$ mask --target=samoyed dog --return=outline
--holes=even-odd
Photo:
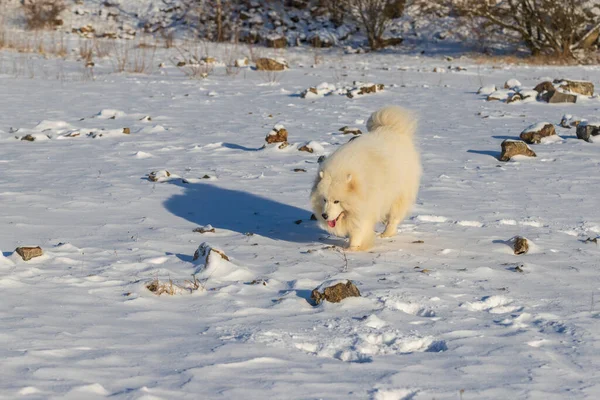
[[[367,123],[368,132],[343,145],[322,162],[311,192],[311,201],[314,212],[321,225],[331,234],[341,237],[349,237],[349,251],[364,251],[372,248],[375,237],[375,225],[379,222],[386,222],[386,227],[380,237],[391,237],[396,235],[398,225],[405,217],[415,202],[418,192],[421,174],[420,155],[413,142],[413,138],[416,128],[416,120],[408,111],[396,106],[389,106],[373,113]]]

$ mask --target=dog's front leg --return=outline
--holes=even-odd
[[[370,249],[373,245],[375,237],[374,223],[365,222],[357,224],[356,228],[349,232],[349,245],[348,250],[353,251],[365,251]]]

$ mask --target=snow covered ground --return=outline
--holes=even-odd
[[[530,89],[545,77],[600,80],[600,67],[507,67],[475,64],[468,60],[386,55],[325,55],[321,64],[311,68],[313,54],[300,49],[286,54],[291,69],[275,75],[244,69],[232,77],[220,66],[205,80],[189,80],[172,65],[148,75],[116,74],[98,61],[95,80],[87,79],[79,63],[40,59],[25,62],[22,73],[16,73],[21,55],[0,52],[0,214],[0,369],[0,398],[247,399],[596,399],[600,397],[599,245],[584,240],[600,235],[600,145],[577,140],[574,129],[556,128],[561,140],[532,146],[538,157],[501,163],[497,159],[503,139],[518,137],[522,130],[540,121],[559,123],[564,113],[597,120],[600,98],[582,98],[575,104],[486,102],[476,89],[515,78]],[[308,198],[319,155],[330,153],[350,138],[337,130],[345,125],[362,129],[370,113],[388,103],[415,109],[421,119],[418,140],[423,156],[424,176],[416,208],[393,239],[379,239],[371,253],[344,253],[337,248],[343,241],[328,236],[311,221]],[[324,82],[341,86],[355,80],[386,84],[383,92],[350,98],[336,94],[306,100],[298,96],[303,90]],[[312,306],[310,291],[330,279],[352,279],[363,297]],[[144,286],[153,280],[182,282],[196,272],[202,286],[191,293],[155,296]],[[202,261],[191,258],[203,241],[224,251],[231,260],[202,273]],[[292,147],[260,149],[266,135],[279,122],[286,127]],[[14,251],[17,246],[40,245],[46,254],[25,263]],[[519,234],[531,241],[529,254],[514,256],[509,240]],[[169,170],[168,180],[152,183],[146,175],[158,170]],[[300,152],[296,148],[314,140],[324,151]],[[193,229],[210,223],[216,232],[199,234]],[[447,65],[465,67],[466,71],[447,70]],[[31,134],[34,142],[14,139]]]

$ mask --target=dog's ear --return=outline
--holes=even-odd
[[[322,178],[324,177],[324,173],[321,169],[319,172],[319,178],[323,179]]]
[[[357,183],[353,178],[351,174],[348,174],[347,177],[348,192],[353,192],[357,190]]]

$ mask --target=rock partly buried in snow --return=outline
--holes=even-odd
[[[204,260],[205,264],[209,264],[211,257],[219,257],[227,261],[230,261],[229,257],[221,250],[211,247],[207,242],[203,242],[194,253],[193,260],[195,261],[201,258]]]
[[[535,153],[524,141],[520,141],[507,139],[502,142],[502,152],[499,159],[501,161],[509,161],[513,156],[521,155],[531,157],[536,157]]]
[[[324,149],[318,142],[312,141],[311,141],[298,148],[299,151],[302,151],[310,153],[315,153],[313,152],[319,153],[323,153]]]
[[[354,82],[354,87],[349,89],[346,94],[347,98],[352,98],[360,96],[367,94],[376,93],[384,90],[385,85],[381,84],[377,84]]]
[[[236,59],[234,63],[234,66],[239,68],[248,66],[249,65],[249,61],[248,58],[242,58],[240,59]]]
[[[600,122],[595,122],[581,121],[577,126],[576,133],[578,139],[581,139],[591,143],[591,142],[595,141],[591,138],[600,135]]]
[[[256,69],[260,71],[282,71],[288,68],[287,61],[281,58],[274,59],[270,58],[261,58],[256,61]]]
[[[514,238],[514,247],[513,245],[514,254],[517,255],[525,254],[527,253],[529,249],[529,245],[527,239],[523,237],[519,236],[518,236]]]
[[[588,96],[592,96],[594,93],[594,83],[587,81],[578,81],[562,79],[556,79],[553,83],[557,85],[557,87],[569,92]]]
[[[33,136],[34,135],[28,134],[24,136],[19,139],[23,141],[28,141],[32,142],[36,140],[37,139]]]
[[[360,297],[361,295],[359,290],[352,281],[349,280],[345,283],[341,282],[327,287],[323,287],[327,282],[312,291],[311,298],[317,305],[325,300],[333,303],[337,303],[348,297]]]
[[[549,92],[554,91],[556,90],[552,82],[548,81],[544,81],[535,86],[534,90],[539,93],[546,92],[544,91]]]
[[[520,135],[520,139],[521,139],[528,144],[539,144],[542,138],[554,135],[557,135],[553,124],[546,122],[536,124],[532,125],[525,129]]]
[[[273,128],[267,135],[264,140],[269,144],[276,143],[287,143],[288,137],[288,132],[282,124],[276,124]]]
[[[307,89],[300,94],[301,98],[308,98],[306,99],[322,97],[331,94],[337,90],[336,86],[330,84],[326,82],[323,82],[315,87],[311,87]]]
[[[341,128],[338,130],[344,134],[361,135],[362,133],[361,129],[349,127],[347,126],[345,126]]]
[[[540,93],[537,99],[543,101],[550,103],[577,103],[577,96],[572,94],[568,93],[559,92],[557,89],[553,91],[549,91]]]
[[[506,89],[512,89],[519,88],[522,86],[521,82],[516,79],[510,79],[505,82],[504,87]]]
[[[210,224],[205,226],[199,227],[194,229],[193,232],[204,234],[205,233],[215,233],[215,228],[213,227]]]
[[[123,129],[123,133],[126,134],[130,134],[131,132],[130,128],[126,127],[124,128]]]
[[[561,127],[569,129],[573,127],[577,127],[582,121],[582,119],[576,116],[574,116],[570,114],[564,114],[559,124]]]
[[[306,144],[298,148],[299,151],[307,152],[309,153],[313,153],[314,150]]]
[[[43,254],[42,248],[38,246],[36,247],[20,247],[16,248],[15,252],[21,256],[21,257],[24,261],[28,261],[36,257],[42,256]]]
[[[511,95],[506,99],[506,103],[508,104],[521,101],[524,99],[521,93],[517,92]]]
[[[221,250],[213,247],[204,241],[198,248],[194,256],[194,261],[199,261],[198,264],[203,264],[197,266],[196,271],[200,280],[205,280],[205,282],[221,281],[238,282],[253,279],[257,276],[245,267],[234,264],[226,254]]]
[[[167,180],[171,177],[171,173],[169,171],[165,170],[161,170],[157,171],[152,171],[152,172],[148,174],[148,179],[153,182],[161,182]]]
[[[498,90],[488,95],[487,100],[488,101],[504,101],[508,99],[509,97],[513,95],[513,92],[512,92],[508,90]]]
[[[489,96],[491,94],[497,91],[497,89],[495,85],[491,84],[492,85],[487,85],[483,86],[478,89],[477,94]]]

